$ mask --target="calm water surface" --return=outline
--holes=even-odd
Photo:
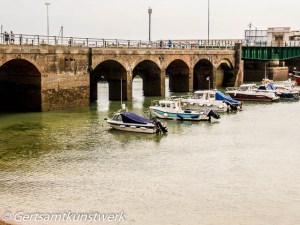
[[[300,149],[299,145],[300,125],[299,115],[300,111],[300,102],[292,101],[273,103],[245,103],[243,112],[224,114],[219,122],[191,122],[165,121],[170,130],[167,135],[154,135],[126,133],[110,129],[103,118],[112,116],[120,107],[120,102],[108,102],[108,85],[101,83],[99,87],[99,100],[86,107],[40,113],[0,113],[0,211],[22,211],[30,213],[39,212],[87,212],[118,213],[124,210],[126,221],[119,224],[133,224],[154,225],[159,224],[248,225],[291,225],[300,224]],[[149,111],[150,101],[158,97],[142,97],[142,80],[134,79],[134,100],[126,103],[130,111],[146,117],[150,115]]]

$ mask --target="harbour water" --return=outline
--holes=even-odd
[[[300,128],[300,101],[284,101],[273,103],[244,103],[243,112],[235,112],[222,115],[219,122],[198,122],[164,121],[170,132],[165,135],[134,134],[113,130],[104,121],[104,117],[111,117],[120,107],[120,102],[108,102],[108,85],[102,82],[98,87],[100,99],[90,106],[42,113],[0,113],[0,212],[15,212],[22,211],[28,213],[54,213],[70,211],[80,213],[96,212],[103,213],[125,213],[125,221],[115,224],[172,225],[184,224],[221,225],[291,225],[300,224],[300,162],[299,140]],[[125,102],[130,111],[146,117],[150,116],[149,108],[150,102],[159,97],[142,97],[142,79],[134,79],[133,102]],[[94,222],[90,224],[104,224]]]

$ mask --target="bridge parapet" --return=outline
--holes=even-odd
[[[109,99],[114,100],[120,99],[120,79],[123,79],[123,100],[131,100],[133,79],[138,75],[143,79],[144,95],[149,96],[163,96],[165,92],[165,78],[167,73],[170,77],[170,89],[175,92],[187,92],[196,89],[208,89],[207,77],[210,77],[211,88],[222,85],[239,85],[242,81],[242,63],[240,59],[240,44],[236,44],[235,49],[215,49],[211,50],[199,49],[161,49],[157,48],[151,49],[99,48],[55,46],[0,45],[0,94],[8,104],[18,100],[18,96],[22,95],[26,104],[21,106],[30,109],[30,101],[26,98],[36,99],[34,110],[40,110],[45,111],[70,107],[88,105],[91,98],[97,98],[97,83],[102,76],[109,80]],[[34,88],[35,92],[30,92],[30,88]]]
[[[168,41],[156,41],[134,40],[114,39],[92,38],[69,37],[55,36],[36,35],[20,34],[14,34],[13,42],[10,37],[6,43],[5,33],[0,33],[0,44],[13,44],[17,45],[38,46],[62,46],[79,47],[102,48],[129,49],[174,49],[178,50],[182,49],[187,50],[187,49],[192,50],[202,49],[207,50],[211,50],[224,49],[222,50],[234,49],[235,43],[240,42],[243,40],[231,39],[223,39],[207,40],[203,39],[187,41],[189,40],[175,41],[168,45]]]

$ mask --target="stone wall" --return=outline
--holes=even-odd
[[[233,83],[242,79],[240,76],[242,68],[239,68],[240,63],[240,59],[236,60],[236,50],[185,50],[149,49],[107,49],[97,48],[46,46],[22,46],[12,45],[10,46],[0,46],[0,92],[2,89],[2,95],[9,92],[5,87],[5,82],[14,87],[11,93],[12,99],[16,100],[18,96],[23,95],[24,99],[18,104],[30,110],[40,111],[44,111],[89,105],[91,97],[96,97],[95,83],[100,76],[106,77],[109,82],[109,91],[111,100],[118,100],[120,97],[120,79],[123,79],[123,100],[132,100],[132,81],[134,76],[139,75],[143,78],[144,90],[145,95],[155,95],[164,96],[165,92],[165,77],[167,70],[172,79],[172,88],[176,91],[193,91],[194,87],[195,67],[202,71],[200,64],[205,61],[209,69],[208,74],[198,74],[201,84],[206,88],[205,76],[211,76],[211,87],[216,87],[217,79],[216,71],[226,60],[231,69],[224,73],[224,80],[230,70],[230,77],[233,77]],[[10,72],[17,66],[10,63],[17,59],[24,64],[22,73]],[[28,72],[27,65],[34,73]],[[21,89],[15,87],[24,85]],[[26,88],[31,90],[26,92]],[[35,90],[37,90],[33,93],[29,93]]]

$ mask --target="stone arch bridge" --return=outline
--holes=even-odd
[[[144,49],[110,49],[77,47],[31,46],[0,46],[0,109],[5,109],[39,111],[44,111],[89,105],[91,99],[97,98],[97,83],[102,76],[107,79],[109,86],[109,100],[121,100],[121,78],[122,84],[123,100],[132,100],[132,81],[138,74],[143,80],[144,96],[165,96],[165,78],[168,74],[170,81],[170,90],[176,92],[191,92],[197,89],[208,89],[207,77],[210,77],[211,88],[223,86],[237,86],[243,82],[243,61],[241,61],[241,44],[237,43],[234,50],[184,50]]]

